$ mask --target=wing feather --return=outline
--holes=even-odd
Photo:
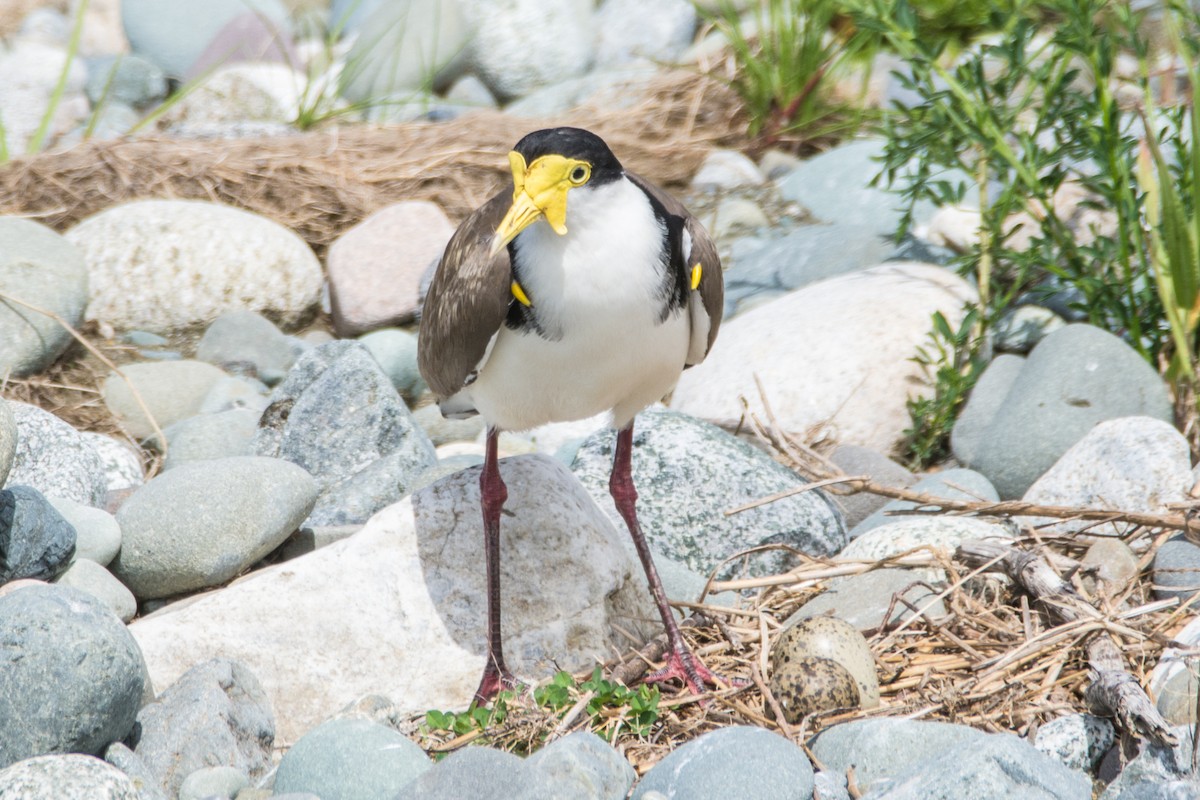
[[[490,341],[504,323],[511,301],[512,266],[506,248],[492,258],[489,253],[494,233],[511,203],[510,189],[498,194],[471,214],[458,228],[448,243],[428,290],[422,311],[418,342],[418,364],[421,375],[439,399],[448,398],[463,388],[486,356]]]

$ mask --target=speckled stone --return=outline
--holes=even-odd
[[[944,516],[902,518],[873,528],[849,543],[838,556],[842,559],[876,561],[924,546],[951,552],[963,541],[969,539],[996,539],[1008,542],[1015,538],[1014,532],[1005,526],[973,518]],[[914,569],[914,575],[924,579],[942,580],[942,569]]]
[[[0,800],[143,800],[134,782],[120,770],[92,756],[76,754],[43,755],[21,761],[0,771]]]
[[[782,707],[787,721],[796,724],[811,713],[838,709],[852,709],[860,706],[860,695],[857,681],[842,665],[828,658],[804,656],[784,661],[772,671],[769,681],[769,687]]]
[[[102,504],[106,489],[102,460],[94,447],[71,426],[52,414],[34,406],[18,402],[10,402],[9,406],[15,418],[17,427],[17,444],[14,462],[7,481],[9,485],[21,484],[33,487],[46,494],[69,499],[87,505],[98,506]]]
[[[1087,714],[1068,714],[1052,720],[1039,728],[1034,740],[1034,746],[1040,751],[1073,769],[1084,772],[1093,771],[1105,753],[1113,744],[1115,737],[1114,725],[1107,719]]]
[[[790,662],[811,658],[826,658],[841,666],[854,678],[861,707],[868,709],[878,706],[880,702],[879,686],[874,659],[864,637],[852,624],[835,617],[812,617],[797,621],[786,628],[771,647],[770,653],[773,672],[784,671]]]

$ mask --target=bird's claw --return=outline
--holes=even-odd
[[[482,677],[473,699],[473,704],[482,708],[502,690],[516,689],[520,683],[510,671],[497,669],[490,662]]]
[[[668,651],[663,668],[643,678],[642,683],[662,683],[675,679],[682,681],[693,694],[700,695],[706,693],[706,685],[715,688],[732,685],[731,682],[711,671],[687,649]]]

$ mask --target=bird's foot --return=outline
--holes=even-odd
[[[518,688],[519,682],[516,677],[506,669],[500,669],[490,662],[485,670],[472,702],[478,707],[483,707],[502,690],[508,690]]]
[[[644,677],[642,683],[662,683],[675,679],[681,680],[693,694],[700,695],[706,693],[706,686],[717,687],[732,685],[732,682],[711,671],[686,647],[668,650],[663,668]]]

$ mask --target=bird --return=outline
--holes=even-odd
[[[723,312],[723,277],[717,249],[701,223],[672,195],[624,167],[601,137],[583,128],[558,127],[528,132],[508,154],[512,183],[470,214],[451,236],[426,292],[418,334],[418,367],[446,417],[460,418],[478,413],[486,423],[485,457],[480,479],[487,591],[487,659],[474,701],[481,705],[517,682],[505,662],[500,630],[501,602],[499,566],[500,515],[508,494],[498,467],[498,432],[521,431],[552,422],[578,420],[609,412],[617,433],[609,489],[631,536],[667,635],[664,667],[644,679],[657,684],[679,679],[697,695],[718,684],[717,677],[688,649],[670,608],[636,513],[637,492],[631,476],[634,418],[638,412],[668,395],[684,369],[701,362],[714,344]]]

